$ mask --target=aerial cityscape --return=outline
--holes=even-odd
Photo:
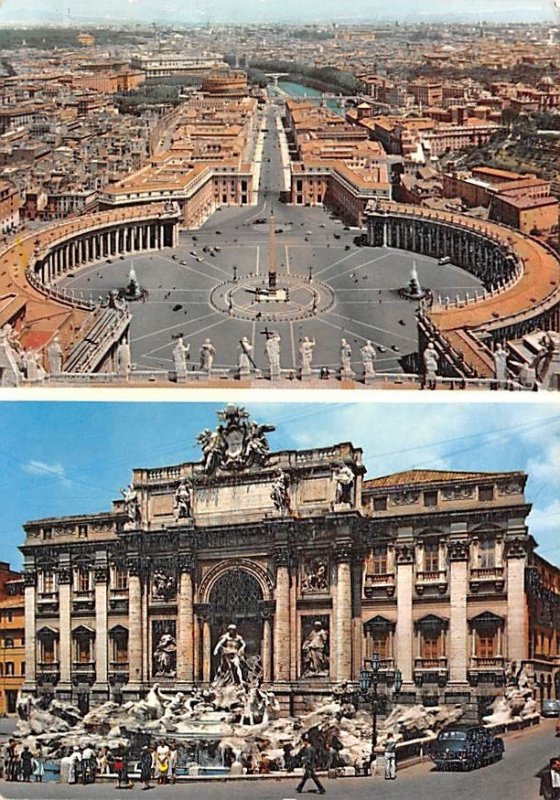
[[[193,27],[158,23],[78,24],[69,9],[63,24],[0,26],[0,221],[1,381],[3,386],[111,385],[280,388],[501,389],[520,391],[559,389],[560,251],[558,240],[560,61],[560,12],[550,5],[548,22],[439,22],[200,24]]]

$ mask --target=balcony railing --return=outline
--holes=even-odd
[[[112,672],[129,672],[129,661],[111,661],[109,667]]]
[[[504,566],[495,566],[497,567],[475,568],[471,568],[470,573],[470,582],[471,590],[475,592],[486,588],[501,591],[504,585]]]
[[[81,673],[88,673],[95,672],[95,661],[81,662],[73,662],[72,668],[74,672]]]
[[[446,580],[447,575],[446,570],[431,570],[427,571],[421,570],[423,571],[417,571],[416,576],[417,582],[426,583],[435,583]]]
[[[60,675],[60,666],[59,662],[39,662],[37,672],[37,680],[39,684],[46,683],[51,684],[55,684],[59,681]]]
[[[433,590],[435,588],[441,593],[445,592],[447,588],[447,570],[420,570],[416,572],[415,586],[417,594],[422,594],[426,588]]]
[[[378,590],[384,590],[389,594],[393,594],[395,587],[395,572],[387,573],[371,574],[367,574],[365,577],[364,590],[364,596],[367,598],[373,597],[377,589]]]
[[[447,669],[447,657],[439,657],[435,658],[415,658],[415,670],[419,670],[438,671]]]
[[[486,657],[472,656],[470,662],[470,669],[473,670],[493,670],[492,671],[504,669],[505,664],[505,660],[503,656]]]

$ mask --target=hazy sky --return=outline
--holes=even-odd
[[[398,3],[389,4],[383,0],[355,0],[350,4],[337,0],[284,0],[280,3],[276,0],[99,0],[94,5],[80,0],[0,0],[0,23],[17,20],[34,20],[63,21],[69,17],[75,20],[96,18],[116,21],[124,19],[141,21],[199,23],[208,22],[307,21],[345,21],[358,18],[365,21],[394,20],[420,21],[438,17],[476,21],[480,19],[499,21],[530,21],[553,18],[552,0],[438,0],[402,0]]]
[[[255,420],[276,425],[277,430],[269,435],[271,450],[311,448],[348,441],[363,448],[369,478],[415,467],[475,471],[526,471],[529,475],[526,497],[535,506],[529,519],[529,529],[540,545],[539,553],[560,564],[560,409],[557,403],[539,402],[531,394],[531,402],[469,403],[288,403],[245,404]],[[154,467],[200,460],[201,454],[195,438],[202,429],[216,427],[216,412],[226,403],[49,403],[0,401],[0,558],[20,567],[21,561],[17,546],[23,542],[22,524],[30,519],[110,510],[112,500],[120,497],[119,489],[128,483],[133,467]]]

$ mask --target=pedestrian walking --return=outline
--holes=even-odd
[[[297,793],[301,793],[308,779],[312,779],[317,788],[319,794],[324,794],[325,790],[318,777],[316,774],[315,770],[317,759],[317,753],[315,748],[311,743],[307,735],[303,735],[302,740],[306,743],[302,753],[303,759],[304,773],[301,780],[296,789]]]
[[[389,733],[386,740],[384,753],[385,763],[385,780],[392,780],[396,779],[396,742],[391,733]]]

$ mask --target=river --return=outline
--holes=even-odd
[[[293,96],[298,96],[305,97],[311,100],[316,99],[320,100],[322,93],[320,90],[294,82],[286,81],[278,81],[278,87],[281,91]],[[333,99],[329,99],[327,102],[327,107],[335,112],[344,116],[345,110],[344,105],[342,108],[339,102]],[[273,88],[269,85],[269,91]]]

